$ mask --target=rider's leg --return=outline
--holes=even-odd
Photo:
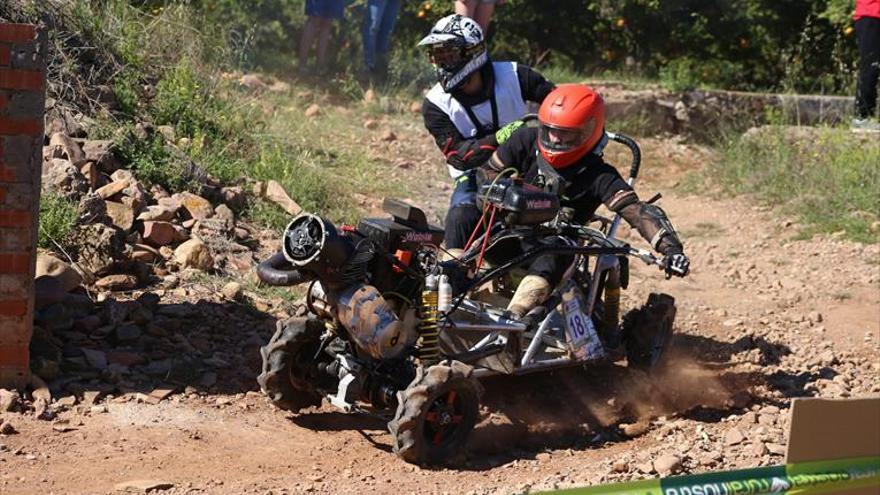
[[[475,176],[473,172],[468,172],[456,179],[455,187],[450,202],[449,210],[446,217],[444,241],[447,249],[464,249],[467,242],[479,222],[481,213],[476,204],[477,185]]]
[[[530,274],[523,278],[516,290],[507,308],[514,318],[520,319],[533,309],[542,303],[549,297],[551,290],[550,281],[539,275]]]
[[[548,255],[543,255],[534,260],[529,267],[529,274],[520,282],[508,307],[509,311],[517,318],[521,318],[533,309],[547,300],[556,284],[558,284],[566,270],[573,261],[572,256]],[[523,251],[531,249],[538,244],[523,242]]]

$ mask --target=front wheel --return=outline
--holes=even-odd
[[[257,379],[261,389],[275,406],[281,409],[295,412],[308,407],[320,405],[322,397],[315,387],[318,371],[315,359],[320,346],[321,336],[325,327],[320,320],[309,318],[293,318],[288,320],[278,322],[277,329],[269,343],[260,349],[263,361],[262,372]]]
[[[407,462],[422,465],[443,465],[454,464],[463,457],[466,441],[479,416],[479,399],[482,393],[482,387],[472,375],[474,369],[456,360],[431,366],[426,369],[418,368],[416,377],[408,387],[398,393],[398,406],[394,419],[387,425],[395,441],[394,452]]]
[[[672,339],[674,320],[676,314],[675,299],[667,294],[651,293],[646,304],[640,308],[630,311],[623,317],[622,330],[627,356],[628,366],[647,371],[655,369],[661,362]]]

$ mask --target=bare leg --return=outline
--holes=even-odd
[[[488,30],[495,7],[495,3],[480,3],[476,8],[473,17],[475,21],[479,24],[483,31],[484,35],[488,35]]]
[[[318,37],[317,60],[317,65],[320,71],[326,69],[328,61],[327,58],[327,53],[332,31],[332,27],[333,19],[329,18],[320,18],[320,29]]]
[[[455,13],[464,16],[473,18],[474,12],[477,6],[477,0],[456,0],[455,2],[454,9]]]
[[[308,65],[308,60],[310,51],[316,40],[320,26],[320,18],[316,17],[308,17],[302,32],[298,54],[298,65],[300,73],[306,72]]]

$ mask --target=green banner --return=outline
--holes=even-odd
[[[647,480],[592,487],[570,489],[547,493],[574,495],[762,495],[768,494],[803,495],[815,495],[844,492],[851,489],[875,487],[880,494],[880,457],[863,458],[793,464],[705,474],[681,476],[652,480]]]

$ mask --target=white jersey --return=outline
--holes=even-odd
[[[523,117],[527,111],[527,105],[523,98],[518,76],[516,62],[493,62],[494,82],[494,91],[491,97],[485,101],[469,108],[470,112],[478,122],[474,122],[468,112],[468,108],[463,105],[451,95],[443,90],[438,82],[425,97],[448,116],[462,136],[467,139],[493,132],[510,123]],[[449,174],[455,179],[465,173],[448,164]],[[495,121],[492,102],[493,98],[497,112],[497,122]]]

